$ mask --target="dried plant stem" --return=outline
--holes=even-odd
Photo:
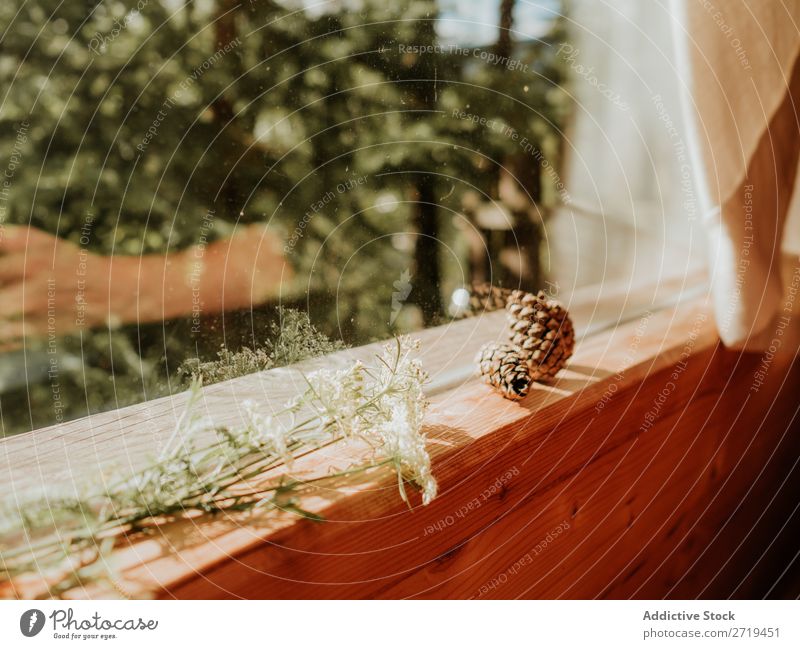
[[[153,463],[126,477],[84,489],[81,494],[70,498],[42,494],[6,501],[0,510],[0,579],[12,579],[30,571],[72,570],[76,574],[95,563],[120,538],[181,516],[271,508],[291,510],[310,516],[296,505],[298,493],[323,481],[349,477],[378,467],[391,466],[397,471],[401,496],[408,502],[404,484],[407,480],[422,488],[424,504],[436,496],[436,484],[432,476],[420,422],[427,406],[422,389],[428,378],[410,352],[417,347],[406,339],[398,339],[395,345],[387,346],[374,369],[357,363],[347,370],[317,372],[306,378],[308,390],[276,415],[292,417],[301,410],[314,413],[287,427],[272,417],[259,414],[252,403],[243,404],[247,423],[241,430],[215,425],[198,417],[199,383],[193,383],[187,405],[165,445]],[[297,456],[346,439],[364,441],[372,456],[352,458],[349,468],[320,476],[292,477],[290,467]],[[201,435],[214,434],[214,441],[196,449],[194,442]],[[266,484],[249,486],[249,481],[277,472]]]

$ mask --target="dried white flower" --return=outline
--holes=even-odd
[[[344,370],[321,370],[307,377],[308,391],[290,403],[284,413],[292,419],[291,425],[283,425],[275,418],[261,414],[253,402],[242,403],[246,426],[234,429],[216,425],[199,414],[200,382],[193,383],[185,410],[157,458],[149,466],[121,479],[100,480],[67,496],[51,493],[19,494],[0,503],[0,547],[3,551],[0,578],[7,578],[41,568],[48,562],[62,562],[67,551],[96,551],[110,544],[123,528],[138,529],[154,518],[192,511],[215,511],[279,505],[296,483],[285,474],[253,492],[235,493],[228,489],[281,464],[290,469],[295,449],[311,450],[338,438],[365,440],[375,452],[371,462],[358,466],[357,471],[389,462],[397,469],[401,496],[407,501],[404,480],[413,482],[421,489],[423,504],[428,504],[437,494],[422,426],[427,403],[422,390],[427,377],[419,362],[410,356],[419,344],[404,338],[385,346],[377,367],[367,368],[359,362]],[[21,537],[31,544],[27,547],[18,543]],[[298,413],[302,412],[314,413],[309,418]]]
[[[417,416],[413,407],[409,409],[409,404],[399,400],[393,405],[391,419],[377,428],[382,442],[382,454],[393,460],[401,476],[417,484],[423,490],[423,504],[427,504],[436,496],[437,488],[436,482],[432,475],[430,458],[425,447],[425,439],[419,427],[415,427],[413,423]],[[405,497],[404,491],[400,493]]]
[[[422,427],[423,420],[428,404],[423,392],[423,387],[428,378],[419,361],[411,357],[411,353],[419,348],[419,343],[405,336],[384,346],[377,371],[369,371],[360,362],[345,370],[319,370],[308,377],[309,390],[306,395],[306,404],[328,420],[337,435],[347,438],[361,438],[375,449],[376,460],[391,460],[400,475],[401,496],[406,499],[401,480],[406,479],[422,488],[424,504],[428,504],[436,495],[436,483],[432,475],[430,458],[427,452]]]
[[[251,449],[270,452],[281,458],[290,470],[294,459],[289,449],[289,433],[277,422],[270,416],[263,415],[257,412],[255,402],[249,400],[242,403],[248,425],[243,432],[244,441]]]
[[[305,404],[326,420],[328,424],[335,428],[335,432],[345,437],[354,437],[361,433],[361,420],[359,409],[365,400],[364,379],[364,366],[359,361],[346,370],[321,370],[313,373],[306,378],[309,387],[304,400]]]

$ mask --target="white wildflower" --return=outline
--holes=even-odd
[[[383,415],[374,428],[381,454],[393,460],[402,478],[412,481],[422,489],[423,503],[427,504],[436,496],[437,486],[432,474],[430,457],[426,449],[425,438],[422,428],[424,415],[428,405],[423,392],[423,387],[428,378],[419,361],[410,357],[410,352],[419,348],[418,342],[404,337],[392,344],[385,345],[379,379],[382,389],[378,410]]]
[[[426,449],[425,438],[421,430],[421,418],[418,411],[418,403],[409,404],[406,399],[397,399],[393,405],[391,418],[378,428],[383,444],[382,452],[394,461],[402,478],[407,479],[416,484],[422,489],[423,504],[427,505],[437,494],[437,484],[432,474],[430,457]]]
[[[364,367],[362,363],[357,362],[346,370],[319,370],[306,377],[309,387],[305,397],[306,405],[310,407],[340,434],[345,437],[354,437],[362,434],[364,421],[360,411],[366,399],[364,384]]]
[[[71,547],[84,548],[113,540],[120,530],[137,529],[158,516],[172,516],[184,511],[214,512],[230,508],[240,509],[275,506],[275,495],[265,497],[262,489],[252,494],[231,496],[226,489],[237,482],[260,472],[252,461],[255,453],[267,453],[270,466],[279,461],[288,466],[292,461],[292,450],[299,447],[306,452],[333,440],[346,439],[367,442],[375,452],[373,460],[357,467],[363,469],[390,461],[397,471],[401,495],[407,500],[403,481],[411,481],[421,489],[423,504],[428,504],[438,493],[422,427],[427,404],[422,390],[427,377],[419,361],[410,357],[417,344],[404,337],[386,346],[377,366],[367,369],[358,362],[346,370],[323,370],[308,376],[308,390],[289,405],[289,423],[261,414],[253,402],[242,403],[246,425],[235,429],[216,425],[200,415],[200,383],[192,384],[186,409],[153,463],[119,479],[115,476],[85,486],[77,485],[73,493],[18,493],[0,504],[0,539],[6,575],[24,574],[31,566],[61,556],[54,548]],[[18,552],[12,563],[6,547],[18,543],[20,535],[37,536],[40,542]],[[275,494],[288,489],[282,474],[271,489]]]
[[[276,422],[271,416],[263,415],[256,410],[256,405],[253,401],[249,400],[241,403],[246,415],[247,426],[244,432],[246,436],[246,442],[250,448],[263,450],[267,450],[280,458],[290,469],[294,459],[289,449],[289,436],[286,430]]]
[[[287,413],[294,413],[298,412],[301,408],[304,402],[302,395],[296,395],[291,398],[285,403],[284,408]]]

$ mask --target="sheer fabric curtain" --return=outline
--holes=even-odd
[[[716,5],[709,0],[671,0],[676,58],[683,83],[681,88],[702,197],[703,221],[709,233],[709,251],[717,321],[723,342],[737,348],[768,349],[781,331],[781,318],[791,314],[793,305],[784,301],[783,250],[797,250],[797,198],[795,190],[800,136],[797,103],[800,98],[800,71],[796,65],[800,48],[800,2],[793,0],[718,0]]]
[[[578,0],[568,4],[569,25],[567,43],[560,48],[571,75],[570,89],[575,103],[573,123],[566,133],[565,179],[570,201],[550,222],[551,268],[562,284],[573,282],[575,287],[601,281],[604,290],[619,290],[681,274],[687,275],[705,260],[705,251],[683,122],[667,9],[653,2]]]
[[[782,248],[800,252],[800,199],[794,191],[800,128],[794,101],[800,97],[800,82],[795,64],[800,48],[800,0],[578,0],[570,4],[571,29],[567,48],[577,111],[568,139],[567,185],[573,202],[552,221],[552,259],[573,263],[572,275],[562,269],[570,264],[555,264],[570,279],[583,275],[601,278],[659,279],[676,272],[690,272],[697,262],[707,263],[711,277],[716,319],[722,340],[731,347],[766,349],[785,306],[783,286],[790,278],[781,279]]]

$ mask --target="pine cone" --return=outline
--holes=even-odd
[[[470,298],[468,306],[460,313],[458,317],[471,317],[494,311],[500,310],[505,308],[511,290],[491,285],[489,282],[473,283],[470,292]]]
[[[535,294],[517,290],[511,293],[506,306],[511,342],[520,349],[521,354],[528,364],[531,376],[534,381],[552,379],[573,353],[575,338],[573,325],[566,309],[558,302],[549,298],[543,291]]]
[[[504,397],[513,400],[520,399],[527,395],[532,381],[529,369],[519,349],[507,344],[487,343],[480,349],[477,359],[483,381],[498,389]]]

